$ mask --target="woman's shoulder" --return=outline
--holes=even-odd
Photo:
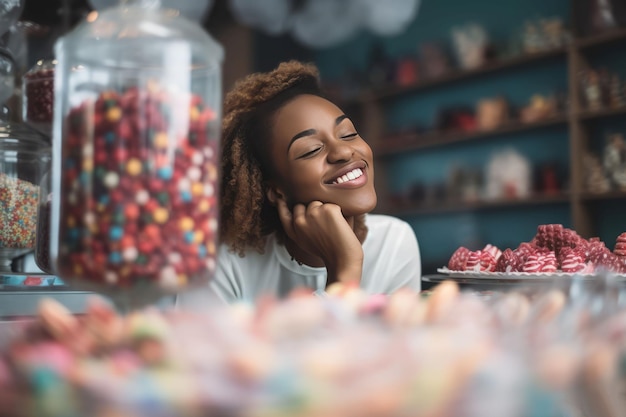
[[[266,237],[265,245],[262,251],[257,248],[249,247],[244,249],[243,253],[237,250],[233,249],[231,245],[224,242],[220,243],[218,250],[218,257],[223,260],[228,260],[231,262],[239,263],[252,262],[257,262],[261,259],[267,259],[269,255],[274,253],[276,244],[275,237],[273,235]]]

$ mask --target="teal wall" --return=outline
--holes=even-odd
[[[414,52],[421,41],[448,41],[450,29],[455,26],[471,22],[481,23],[485,27],[496,44],[506,44],[514,33],[520,30],[525,20],[541,17],[561,16],[566,23],[570,12],[568,0],[474,0],[470,1],[458,0],[422,0],[418,14],[413,24],[403,33],[397,36],[378,38],[367,33],[360,33],[351,40],[339,46],[321,51],[316,54],[316,62],[320,69],[322,76],[331,79],[339,77],[350,67],[361,69],[365,68],[370,47],[375,43],[382,43],[389,55],[398,56]]]
[[[407,31],[399,36],[379,39],[365,32],[338,47],[316,52],[315,59],[324,80],[333,81],[354,69],[365,70],[372,45],[381,44],[389,56],[396,57],[417,52],[420,42],[442,41],[450,45],[450,28],[470,22],[482,23],[497,46],[506,45],[528,19],[559,16],[567,23],[570,11],[569,0],[472,0],[423,0],[417,18]],[[445,261],[460,244],[477,248],[489,242],[502,247],[514,246],[533,237],[539,223],[561,223],[572,226],[568,204],[552,204],[534,207],[495,209],[480,212],[436,214],[405,217],[413,227],[419,240],[426,272]],[[450,105],[473,105],[481,98],[503,94],[516,106],[525,105],[533,93],[565,92],[567,88],[567,76],[565,56],[460,82],[434,88],[389,101],[385,110],[388,127],[392,129],[416,126],[432,126],[438,109]],[[410,153],[391,159],[388,168],[389,188],[394,192],[405,190],[415,181],[431,182],[444,180],[448,167],[455,163],[470,167],[484,167],[492,153],[512,146],[535,163],[558,162],[568,173],[567,126],[563,125],[530,133],[512,134],[485,140]],[[605,229],[612,230],[609,224]]]

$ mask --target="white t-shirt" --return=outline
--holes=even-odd
[[[274,235],[270,235],[267,239],[264,254],[252,249],[246,252],[244,258],[230,251],[226,245],[220,245],[216,274],[209,286],[209,297],[216,295],[226,302],[245,301],[255,301],[259,296],[270,294],[280,297],[287,295],[294,288],[305,287],[315,290],[325,290],[327,275],[326,268],[301,265],[292,260],[284,245],[278,243]],[[421,280],[421,261],[418,243],[413,230],[408,223],[391,216],[370,214],[365,217],[368,233],[363,243],[364,257],[362,277],[360,285],[362,289],[371,294],[380,293],[388,294],[406,286],[416,290],[420,290]],[[207,294],[198,294],[198,289],[179,295],[177,304],[197,303],[201,299],[206,299]]]

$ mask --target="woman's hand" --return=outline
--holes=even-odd
[[[339,206],[335,204],[313,201],[306,206],[302,204],[296,204],[291,212],[283,199],[278,199],[277,203],[279,216],[287,236],[305,251],[322,259],[327,269],[329,283],[337,281],[343,282],[360,281],[361,277],[363,260],[363,251],[361,243],[354,232],[352,227],[344,217]]]

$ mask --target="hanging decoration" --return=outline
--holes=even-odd
[[[291,9],[291,0],[268,0],[260,1],[238,0],[229,0],[229,7],[233,14],[240,23],[260,30],[265,33],[272,35],[279,35],[283,33],[287,30]]]
[[[229,0],[230,10],[237,21],[271,35],[291,33],[297,41],[310,48],[328,48],[347,40],[363,29],[380,36],[393,36],[402,33],[416,17],[421,0],[243,0]]]

